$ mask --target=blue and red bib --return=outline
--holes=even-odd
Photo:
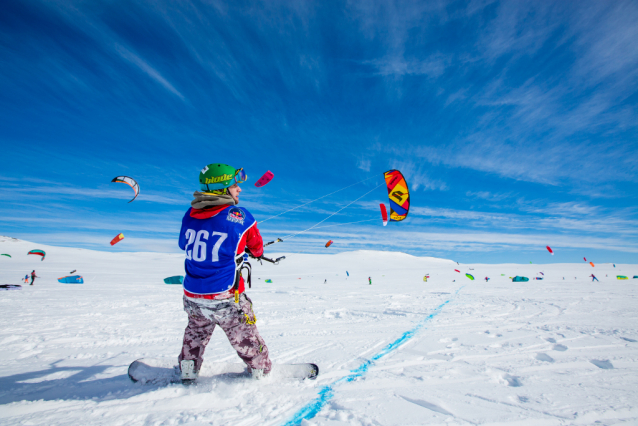
[[[185,268],[186,274],[183,285],[185,290],[194,294],[213,294],[220,293],[230,290],[234,283],[237,265],[235,261],[239,244],[243,236],[257,222],[246,209],[235,206],[229,206],[210,218],[202,219],[191,217],[192,208],[187,211],[183,219],[179,240],[179,247],[186,252]]]

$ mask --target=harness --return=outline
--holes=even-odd
[[[239,303],[239,294],[238,289],[240,280],[242,276],[242,272],[245,268],[248,272],[247,277],[247,282],[250,289],[251,287],[251,282],[252,268],[249,262],[246,261],[247,255],[243,253],[236,255],[235,260],[236,265],[236,269],[235,278],[233,286],[235,298],[234,299],[235,303]]]
[[[247,270],[247,275],[246,282],[248,283],[248,287],[251,288],[252,280],[252,266],[247,260],[249,255],[260,262],[264,260],[274,264],[278,264],[280,260],[285,259],[285,255],[273,260],[264,256],[258,257],[254,257],[251,253],[247,252],[236,255],[235,260],[236,267],[235,278],[233,286],[234,294],[234,300],[235,304],[239,304],[239,293],[238,289],[243,270]],[[257,319],[253,311],[254,320],[251,320],[245,312],[244,314],[246,318],[246,323],[251,325],[256,323]]]
[[[248,271],[246,280],[248,284],[249,288],[251,288],[251,284],[252,268],[250,263],[246,261],[247,255],[243,253],[235,257],[236,268],[235,279],[233,287],[234,291],[234,300],[235,304],[239,304],[239,294],[238,289],[240,280],[242,276],[242,272],[244,269]],[[244,312],[244,315],[246,319],[246,323],[252,325],[256,323],[257,319],[253,312],[254,320],[250,320],[249,316]]]

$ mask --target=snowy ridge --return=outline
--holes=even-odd
[[[183,273],[183,255],[155,253],[112,253],[42,245],[2,238],[0,252],[13,254],[12,258],[0,257],[0,281],[13,285],[34,268],[41,278],[19,291],[0,292],[0,421],[1,425],[36,424],[153,424],[276,425],[300,423],[322,425],[435,424],[548,424],[633,424],[638,422],[638,325],[638,290],[638,265],[553,264],[549,265],[459,265],[449,260],[416,257],[400,253],[360,251],[328,255],[287,254],[279,266],[253,262],[253,288],[246,291],[254,304],[258,326],[276,363],[315,362],[322,372],[315,382],[237,379],[209,377],[192,387],[132,384],[125,373],[131,361],[145,357],[177,357],[186,320],[180,285],[164,285],[162,278]],[[225,362],[239,361],[223,333],[215,331],[204,359]],[[74,269],[86,279],[83,285],[58,284],[57,279]],[[542,270],[545,279],[513,284],[508,277],[518,275],[537,277]],[[48,252],[45,261],[25,254],[36,247]],[[593,271],[601,281],[592,283],[588,277]],[[616,274],[628,275],[630,280],[616,281]],[[324,390],[329,398],[316,405]],[[309,406],[312,416],[298,415]],[[472,273],[477,280],[469,281],[464,274]]]

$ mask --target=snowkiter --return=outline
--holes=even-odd
[[[369,277],[369,285],[371,285],[371,277]]]
[[[33,270],[31,274],[31,283],[28,285],[33,285],[35,278],[39,278],[38,277],[35,272],[35,270]]]
[[[258,229],[256,221],[248,210],[237,206],[241,189],[238,185],[248,178],[243,170],[217,163],[206,166],[199,175],[200,192],[195,192],[193,202],[183,218],[179,239],[179,246],[186,254],[183,304],[188,317],[188,324],[185,330],[182,349],[178,358],[182,381],[186,383],[195,381],[203,362],[204,351],[217,324],[222,329],[254,378],[259,379],[269,374],[272,367],[267,346],[258,331],[251,301],[244,292],[244,280],[241,274],[246,249],[255,257],[263,256],[263,241]]]
[[[597,281],[599,281],[595,275],[593,274],[589,275],[592,277],[592,282]]]

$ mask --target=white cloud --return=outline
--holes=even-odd
[[[184,96],[155,69],[140,57],[132,52],[128,49],[118,44],[115,44],[115,49],[121,57],[133,64],[166,89],[181,99],[185,100]]]
[[[366,172],[369,172],[371,168],[371,160],[367,159],[359,159],[357,163],[357,168]]]

